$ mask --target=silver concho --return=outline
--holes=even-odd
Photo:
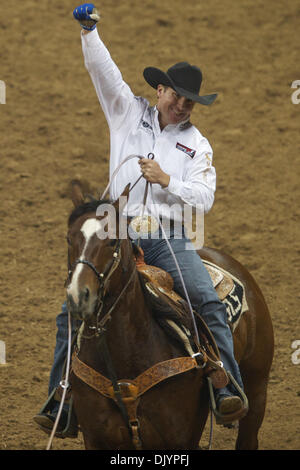
[[[132,219],[129,225],[129,226],[137,235],[141,236],[150,233],[154,233],[158,231],[159,225],[157,219],[152,216],[146,215],[142,215],[144,216],[137,216]]]

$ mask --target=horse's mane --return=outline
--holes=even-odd
[[[99,200],[89,197],[92,199],[89,201],[85,202],[82,204],[76,207],[71,213],[68,220],[68,226],[72,225],[79,217],[90,212],[96,212],[97,209],[99,205],[106,203],[111,203],[111,201],[109,200]]]

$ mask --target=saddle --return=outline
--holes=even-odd
[[[173,289],[173,280],[170,274],[160,268],[146,264],[144,260],[144,254],[141,248],[139,247],[135,254],[135,260],[138,272],[140,273],[145,280],[156,286],[158,290],[168,296],[172,300],[176,302],[178,301],[182,301],[182,299]],[[210,276],[214,286],[221,301],[225,299],[227,295],[231,292],[234,286],[233,279],[227,274],[219,270],[210,264],[203,261],[204,264]]]

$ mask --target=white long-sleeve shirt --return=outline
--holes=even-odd
[[[208,140],[203,136],[196,127],[187,122],[174,125],[168,125],[161,131],[156,106],[152,107],[146,99],[134,96],[130,88],[124,81],[121,74],[95,29],[88,34],[82,34],[82,46],[85,64],[89,72],[102,108],[108,123],[110,131],[110,178],[118,166],[128,155],[135,154],[146,157],[151,151],[163,171],[171,176],[168,187],[163,188],[158,184],[152,184],[152,190],[155,206],[159,208],[159,216],[178,219],[178,214],[171,212],[170,207],[181,207],[182,212],[185,204],[202,209],[205,213],[209,211],[213,204],[216,181],[215,169],[212,164],[213,152]],[[127,184],[133,184],[141,174],[138,158],[126,162],[120,169],[110,186],[110,196],[114,201],[118,198]],[[130,216],[140,215],[144,194],[146,180],[142,178],[130,193],[127,209]],[[153,202],[148,191],[147,207]],[[154,213],[150,208],[147,213]]]

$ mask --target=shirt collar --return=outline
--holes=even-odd
[[[187,126],[190,120],[190,117],[187,118],[187,119],[176,124],[169,124],[163,129],[167,129],[170,130],[175,129],[184,130]],[[153,108],[154,116],[155,128],[161,132],[158,116],[159,116],[159,112],[156,105]]]

